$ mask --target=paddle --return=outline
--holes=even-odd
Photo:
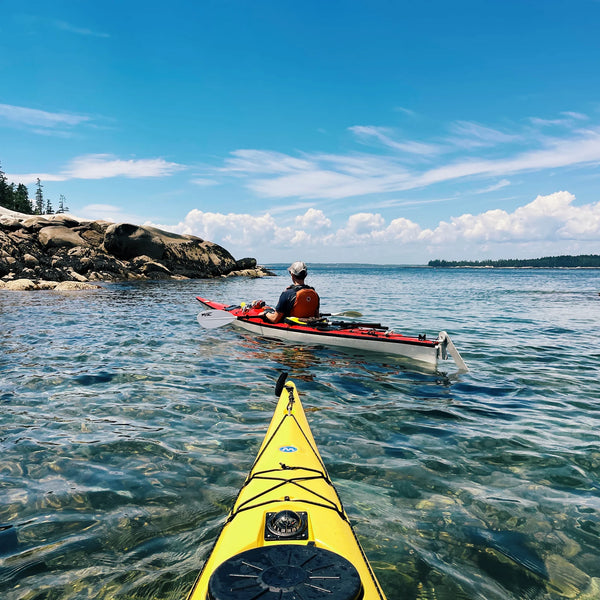
[[[342,316],[350,318],[358,318],[363,316],[361,312],[352,310],[346,310],[348,311],[344,311],[335,313],[322,313],[321,316],[333,316],[335,317]]]
[[[236,317],[229,312],[222,310],[211,309],[200,312],[197,316],[198,323],[203,327],[209,329],[214,329],[228,324],[236,320]]]
[[[225,310],[210,309],[201,312],[197,316],[198,323],[203,327],[209,329],[215,329],[233,322],[237,317]],[[350,318],[354,318],[362,316],[362,313],[350,310],[337,313],[329,314],[324,314],[321,316],[345,316]]]

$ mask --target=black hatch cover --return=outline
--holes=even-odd
[[[357,569],[347,560],[334,552],[311,545],[281,544],[252,549],[241,553],[222,563],[214,572],[209,580],[208,600],[250,600],[258,597],[262,600],[282,600],[296,598],[307,600],[361,600],[363,596],[363,589]]]

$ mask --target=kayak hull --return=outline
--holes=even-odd
[[[440,358],[445,358],[445,340],[441,338],[430,340],[393,333],[383,328],[379,329],[361,326],[340,328],[332,327],[325,328],[292,324],[284,322],[274,324],[265,322],[258,314],[264,309],[232,307],[200,297],[196,298],[207,309],[226,310],[236,317],[232,322],[234,327],[260,336],[298,344],[333,346],[342,349],[381,353],[403,358],[435,368]]]
[[[313,588],[323,589],[325,598],[362,598],[366,600],[385,600],[384,594],[354,532],[316,446],[295,386],[288,381],[282,391],[272,419],[255,461],[212,550],[187,600],[218,600],[232,596],[241,600],[250,599],[258,591],[262,598],[301,598]],[[272,581],[274,570],[280,577],[285,570],[286,584]],[[258,567],[262,560],[273,568],[263,569]],[[280,590],[289,591],[290,595],[279,595]],[[278,564],[283,561],[285,569]]]

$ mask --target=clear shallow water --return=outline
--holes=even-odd
[[[195,294],[227,302],[260,299],[275,302],[288,277],[106,285],[102,290],[64,294],[52,292],[0,292],[0,599],[184,599],[251,464],[274,408],[273,384],[283,369],[297,382],[320,451],[389,600],[600,598],[600,288],[599,271],[509,270],[502,271],[320,266],[312,270],[309,281],[320,291],[324,311],[361,310],[366,320],[378,320],[408,334],[448,331],[472,371],[457,378],[450,373],[423,372],[387,357],[345,353],[324,347],[300,348],[239,334],[229,327],[208,331],[197,326]]]

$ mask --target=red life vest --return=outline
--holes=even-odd
[[[297,291],[293,308],[290,316],[302,318],[315,317],[319,316],[319,306],[320,302],[319,297],[315,290],[310,287],[304,287]]]

